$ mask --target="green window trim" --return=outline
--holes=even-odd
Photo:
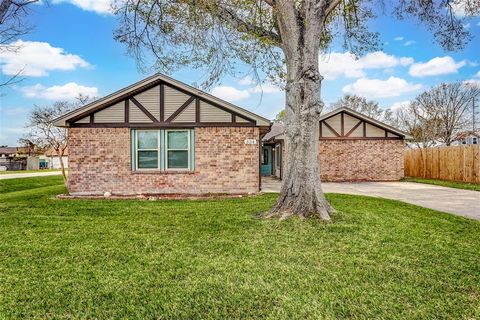
[[[195,138],[194,129],[131,129],[131,165],[132,171],[194,171],[195,167]],[[169,147],[168,137],[170,132],[186,132],[186,136],[178,135],[178,133],[176,138],[173,134],[170,134],[171,144],[177,143],[177,146]],[[173,165],[169,168],[169,155],[171,162],[173,158],[180,163],[177,166]],[[139,139],[143,136],[145,140],[139,143]],[[153,159],[156,159],[156,165],[152,165]],[[156,139],[154,139],[153,133],[156,133]],[[142,168],[142,157],[143,155],[143,166]],[[153,140],[157,143],[152,144]],[[183,141],[182,138],[188,139]]]
[[[166,170],[191,170],[191,139],[190,130],[180,129],[169,129],[165,131],[165,158],[165,166]],[[171,160],[177,160],[174,164],[170,165]],[[178,136],[175,139],[175,133]]]

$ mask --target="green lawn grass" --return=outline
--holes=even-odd
[[[447,187],[453,188],[464,189],[469,190],[480,191],[480,184],[461,182],[452,181],[444,180],[431,179],[412,177],[407,177],[404,180],[409,182],[413,182],[429,184]]]
[[[64,191],[62,177],[20,178],[1,182],[0,205],[0,319],[49,318],[209,319],[258,318],[281,319],[434,319],[480,319],[480,222],[395,201],[350,195],[329,194],[328,198],[338,211],[331,223],[312,220],[291,219],[284,221],[256,219],[256,214],[269,208],[275,201],[275,193],[255,197],[217,200],[166,201],[59,200],[53,196]]]
[[[32,173],[45,172],[49,172],[62,171],[59,169],[43,169],[39,170],[25,170],[7,171],[0,171],[0,174],[10,174],[27,173]]]

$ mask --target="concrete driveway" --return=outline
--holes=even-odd
[[[40,172],[22,173],[2,174],[0,174],[0,180],[11,179],[18,178],[22,178],[35,177],[44,176],[61,175],[61,171],[49,171],[47,172]]]
[[[358,183],[322,183],[325,192],[332,193],[339,193],[372,196],[398,200],[436,210],[470,218],[480,220],[480,192],[468,190],[450,188],[425,184],[408,182],[362,182]],[[281,181],[268,177],[262,177],[262,192],[280,192]]]

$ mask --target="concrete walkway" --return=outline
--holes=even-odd
[[[450,188],[426,184],[407,182],[362,182],[360,183],[323,183],[322,185],[325,192],[332,193],[338,193],[362,195],[386,198],[398,200],[436,210],[470,218],[480,220],[480,192],[468,190]],[[262,192],[280,192],[281,181],[268,177],[262,177]]]
[[[61,171],[49,171],[47,172],[40,172],[22,173],[2,174],[0,174],[0,180],[19,178],[37,177],[44,176],[61,175]]]

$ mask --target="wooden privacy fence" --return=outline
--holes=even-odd
[[[404,164],[405,176],[426,178],[459,181],[473,183],[480,183],[480,145],[463,145],[457,146],[426,148],[409,149],[405,151],[404,160]]]

